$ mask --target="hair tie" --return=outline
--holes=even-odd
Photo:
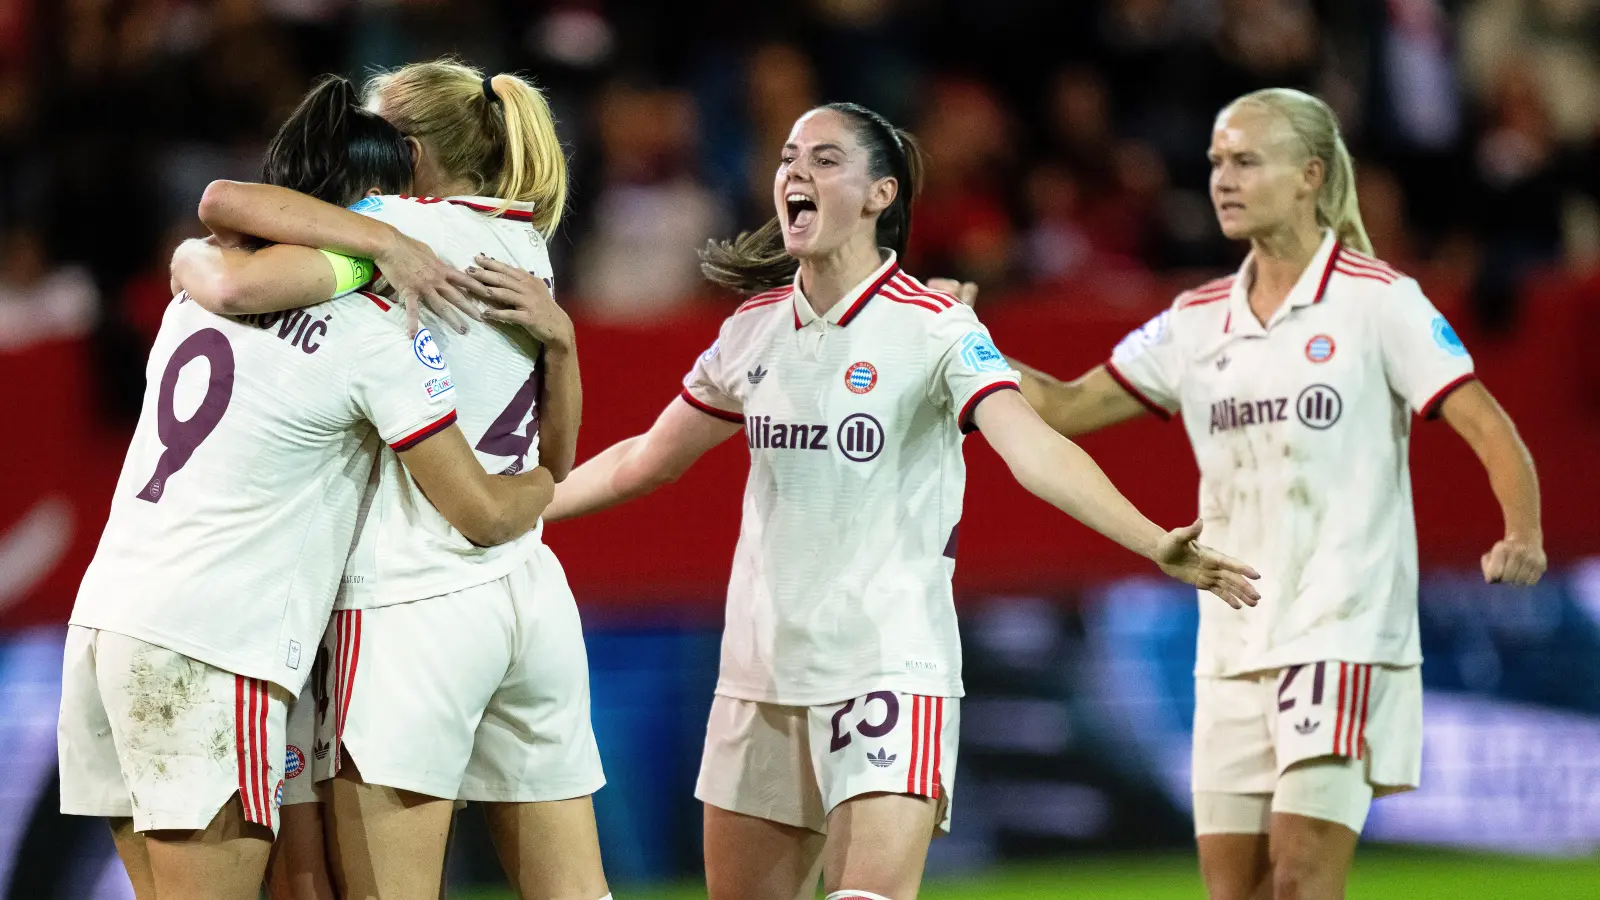
[[[499,102],[500,99],[494,90],[492,83],[493,75],[485,77],[482,81],[482,88],[485,98],[492,103]]]

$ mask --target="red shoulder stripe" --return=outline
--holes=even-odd
[[[1343,257],[1345,261],[1357,266],[1381,272],[1397,277],[1404,277],[1402,273],[1384,261],[1360,254],[1346,251]]]
[[[1201,305],[1204,305],[1227,299],[1230,294],[1227,292],[1217,294],[1195,297],[1191,297],[1187,300],[1181,301],[1178,305],[1177,309],[1185,309]]]
[[[950,308],[959,303],[958,299],[947,293],[932,289],[902,271],[897,279],[891,282],[894,286],[907,293],[924,299],[928,299],[945,308]]]
[[[918,293],[914,294],[908,293],[891,285],[885,285],[881,292],[890,299],[896,302],[913,304],[930,309],[935,312],[942,312],[950,307],[937,298],[931,295]]]
[[[1351,261],[1341,261],[1341,266],[1353,271],[1362,272],[1391,281],[1403,277],[1398,271],[1385,267],[1375,267]]]
[[[1334,270],[1339,273],[1354,278],[1373,280],[1385,284],[1393,284],[1397,279],[1393,277],[1368,270],[1354,268],[1341,265],[1335,265]]]
[[[376,305],[382,310],[386,312],[391,309],[391,305],[377,295],[366,291],[357,291]]]
[[[736,309],[733,315],[737,315],[781,302],[787,298],[781,296],[764,300],[747,302]]]

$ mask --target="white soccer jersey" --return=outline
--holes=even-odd
[[[498,579],[524,563],[540,542],[539,529],[513,541],[491,548],[476,547],[433,507],[393,452],[383,451],[353,551],[347,564],[337,602],[338,609],[370,608],[437,596]],[[538,343],[522,329],[486,323],[472,325],[465,336],[440,327],[434,335],[444,355],[453,362],[458,423],[487,472],[513,474],[538,465],[538,400],[542,386]],[[389,223],[406,235],[428,244],[445,261],[460,268],[472,265],[475,254],[482,253],[540,276],[550,285],[552,272],[544,239],[531,225],[531,204],[515,203],[497,218],[490,215],[501,203],[493,198],[464,197],[445,200],[386,196],[365,199],[351,209]]]
[[[994,391],[1017,386],[1018,380],[970,309],[904,274],[891,255],[886,263],[819,318],[796,285],[756,296],[723,322],[717,342],[701,356],[685,379],[682,399],[706,413],[743,424],[751,460],[730,584],[717,693],[739,699],[793,705],[820,705],[883,690],[938,696],[961,696],[961,655],[951,585],[966,472],[960,446],[977,402]]]
[[[1258,607],[1235,610],[1203,594],[1196,674],[1223,676],[1324,660],[1411,666],[1421,661],[1417,624],[1417,545],[1408,464],[1410,414],[1433,417],[1448,392],[1473,378],[1473,362],[1458,337],[1410,277],[1339,244],[1330,231],[1305,272],[1265,328],[1250,310],[1247,297],[1250,260],[1234,275],[1178,296],[1172,307],[1121,341],[1106,366],[1113,377],[1163,419],[1180,410],[1198,462],[1205,543],[1254,565],[1262,574]]]
[[[405,449],[455,421],[450,375],[427,329],[408,338],[403,311],[358,293],[298,310],[236,317],[213,316],[181,294],[169,305],[147,364],[147,390],[99,546],[80,587],[70,623],[124,634],[247,677],[270,680],[297,694],[311,668],[354,534],[357,510],[378,450],[372,431],[393,447]]]

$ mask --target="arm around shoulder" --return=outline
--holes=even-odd
[[[543,466],[511,477],[486,473],[457,425],[453,424],[396,453],[425,495],[446,520],[472,542],[480,546],[493,546],[516,539],[534,528],[554,496],[554,478]]]

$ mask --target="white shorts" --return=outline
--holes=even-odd
[[[309,677],[300,694],[291,704],[288,713],[284,770],[285,784],[283,806],[321,801],[314,784],[331,777],[334,755],[328,742],[318,739],[318,724],[326,722],[331,711],[331,672],[329,651],[325,644],[320,646]]]
[[[441,798],[491,802],[538,802],[588,796],[605,784],[591,722],[587,658],[577,606],[556,556],[541,544],[525,564],[499,579],[446,595],[384,607],[336,612],[324,640],[333,667],[332,709],[317,736],[335,749],[333,763],[319,780],[336,775],[344,752],[353,757],[364,781]]]
[[[1199,799],[1202,794],[1254,795],[1271,800],[1272,811],[1298,813],[1348,824],[1365,819],[1365,800],[1359,814],[1329,801],[1312,799],[1349,782],[1351,795],[1378,796],[1414,789],[1420,782],[1422,734],[1422,689],[1420,666],[1398,667],[1326,661],[1230,678],[1197,677],[1192,778],[1192,787],[1197,799],[1197,833],[1243,830],[1239,815],[1230,817],[1227,827],[1208,821]],[[1315,772],[1288,785],[1290,767]],[[1303,766],[1312,760],[1343,764]],[[1318,811],[1338,807],[1337,814],[1317,815]]]
[[[828,814],[843,801],[868,793],[913,794],[939,801],[938,830],[948,834],[951,821],[959,729],[959,699],[880,691],[840,703],[807,707],[784,706],[719,696],[714,697],[695,796],[705,804],[826,834]]]
[[[62,813],[133,819],[136,831],[205,829],[234,794],[239,793],[247,820],[276,829],[283,782],[284,739],[288,694],[282,687],[222,670],[177,653],[124,635],[70,625],[65,645],[58,743]]]

